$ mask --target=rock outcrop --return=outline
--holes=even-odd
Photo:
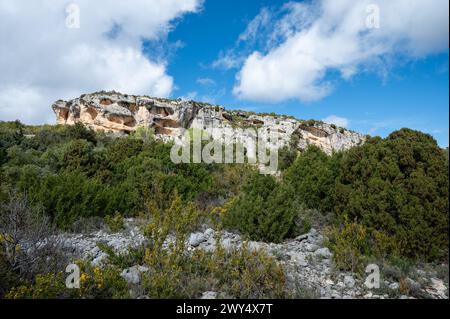
[[[341,128],[321,122],[313,121],[304,121],[285,116],[256,114],[249,112],[230,110],[226,110],[222,107],[192,101],[174,100],[128,95],[112,92],[101,92],[90,94],[86,94],[69,101],[60,100],[54,103],[52,107],[56,115],[58,124],[65,124],[72,125],[79,122],[94,130],[124,134],[128,134],[140,127],[153,128],[157,139],[167,140],[183,136],[185,129],[197,129],[208,132],[215,139],[223,137],[223,131],[231,132],[238,141],[244,137],[241,129],[250,128],[256,128],[268,131],[272,130],[279,133],[280,142],[275,147],[282,147],[290,142],[293,135],[298,137],[298,149],[304,149],[311,144],[316,145],[329,155],[334,151],[344,150],[364,143],[365,139],[363,135]]]

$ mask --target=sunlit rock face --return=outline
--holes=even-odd
[[[365,136],[342,128],[316,121],[305,121],[286,116],[259,114],[248,112],[232,110],[227,110],[223,107],[191,101],[175,100],[129,95],[112,92],[101,92],[90,94],[85,94],[75,99],[68,101],[60,100],[54,103],[52,107],[56,115],[57,123],[71,125],[79,122],[92,129],[99,131],[128,134],[140,127],[153,128],[156,138],[167,141],[182,136],[187,129],[195,129],[205,131],[213,138],[225,140],[229,138],[239,141],[243,141],[251,136],[257,130],[261,132],[278,132],[279,142],[273,147],[282,147],[288,144],[295,134],[298,141],[297,147],[301,150],[306,148],[310,145],[316,145],[328,154],[363,144],[365,140]]]

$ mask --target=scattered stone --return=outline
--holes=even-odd
[[[337,292],[333,292],[331,296],[332,299],[341,299],[341,295]]]
[[[442,280],[435,278],[431,278],[430,281],[431,281],[431,285],[425,289],[426,292],[433,297],[439,299],[446,299],[448,298],[447,293],[447,288]]]
[[[423,270],[420,269],[416,269],[416,274],[421,277],[426,277],[427,275],[427,273]]]
[[[308,233],[278,244],[252,241],[245,241],[239,235],[223,231],[217,232],[210,228],[202,232],[196,232],[188,236],[187,253],[197,248],[211,253],[216,250],[216,237],[220,238],[221,245],[228,251],[241,247],[245,243],[250,250],[263,250],[268,254],[274,257],[285,268],[287,286],[294,291],[298,291],[300,299],[306,292],[313,291],[315,296],[326,299],[335,298],[390,298],[385,295],[374,295],[366,290],[362,282],[358,281],[351,273],[338,273],[333,265],[332,254],[322,243],[323,237],[317,230],[313,229]],[[68,255],[78,258],[92,260],[93,266],[103,267],[104,263],[107,259],[107,254],[97,247],[97,242],[102,242],[111,247],[118,254],[126,253],[131,248],[140,246],[148,240],[143,236],[141,228],[137,228],[133,220],[126,220],[124,230],[118,233],[110,234],[103,231],[96,231],[90,234],[62,234],[57,236]],[[416,282],[409,278],[405,281],[410,289],[408,294],[418,297],[426,294],[433,298],[448,298],[448,289],[443,281],[435,278],[429,279],[431,272],[427,272],[426,281]],[[137,285],[141,282],[142,273],[149,270],[139,265],[122,270],[121,276],[134,287],[136,299],[142,294]],[[399,290],[398,282],[383,281],[382,285],[393,291]],[[201,297],[214,298],[223,298],[222,294],[207,290]],[[163,244],[163,249],[167,249],[175,240],[174,236],[170,235]]]
[[[314,254],[317,257],[327,259],[327,258],[331,258],[332,255],[329,249],[325,247],[323,248],[321,248],[315,251]]]
[[[399,288],[399,284],[395,282],[388,285],[389,289],[394,290],[398,290]]]
[[[330,279],[326,279],[325,282],[325,284],[330,286],[334,285],[334,281]]]
[[[103,253],[101,253],[91,261],[91,264],[95,267],[101,267],[103,263],[104,259],[105,261],[107,257],[107,254],[102,252]]]
[[[305,250],[309,252],[314,252],[320,248],[318,245],[308,243],[304,245]]]
[[[222,247],[227,251],[228,251],[232,250],[233,246],[233,243],[231,239],[230,238],[226,238],[221,241],[221,243]]]
[[[344,285],[348,288],[353,288],[355,285],[355,281],[353,277],[348,275],[344,277]]]
[[[207,291],[202,294],[201,299],[217,299],[218,293],[213,291]]]
[[[263,247],[260,243],[251,241],[247,243],[248,247],[249,250],[253,251],[257,251],[263,249]]]
[[[203,233],[194,233],[190,235],[189,240],[189,244],[194,247],[196,247],[200,245],[201,243],[206,241],[206,239]]]
[[[215,233],[213,229],[209,228],[204,232],[204,236],[207,238],[213,238],[214,234]]]

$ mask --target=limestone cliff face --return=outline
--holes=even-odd
[[[256,114],[242,111],[226,110],[222,107],[192,101],[172,100],[120,94],[115,92],[100,92],[102,93],[85,94],[73,100],[67,101],[60,100],[54,103],[52,107],[56,115],[58,124],[65,124],[72,125],[79,122],[97,131],[101,131],[128,134],[134,131],[139,127],[146,127],[153,128],[158,139],[169,140],[182,135],[186,129],[198,129],[206,131],[214,138],[221,138],[217,132],[228,131],[237,139],[243,139],[247,133],[235,129],[260,128],[270,130],[276,130],[279,134],[281,141],[278,146],[283,146],[290,142],[293,135],[298,135],[298,149],[304,149],[309,145],[316,145],[329,155],[334,151],[344,150],[364,143],[365,139],[363,135],[320,122],[304,121],[285,116]]]

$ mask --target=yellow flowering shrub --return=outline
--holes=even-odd
[[[117,269],[109,267],[102,269],[98,267],[92,267],[89,263],[82,261],[78,261],[77,264],[80,268],[80,289],[70,289],[66,287],[65,282],[67,274],[62,272],[46,274],[37,274],[32,284],[25,284],[15,287],[8,292],[5,297],[11,299],[22,299],[26,298],[39,299],[74,298],[128,298],[129,296],[127,283],[120,277],[120,273]]]
[[[124,279],[120,275],[120,270],[113,266],[108,266],[104,268],[94,267],[89,263],[82,261],[77,262],[80,268],[80,288],[78,291],[78,297],[83,298],[112,298],[116,299],[123,298],[129,298],[128,286]]]
[[[340,228],[335,226],[327,228],[326,232],[329,239],[328,245],[333,252],[333,257],[336,265],[338,269],[363,272],[364,262],[370,258],[382,259],[389,258],[400,255],[400,249],[397,240],[385,233],[367,227],[355,221],[350,222],[345,218],[343,224]]]

